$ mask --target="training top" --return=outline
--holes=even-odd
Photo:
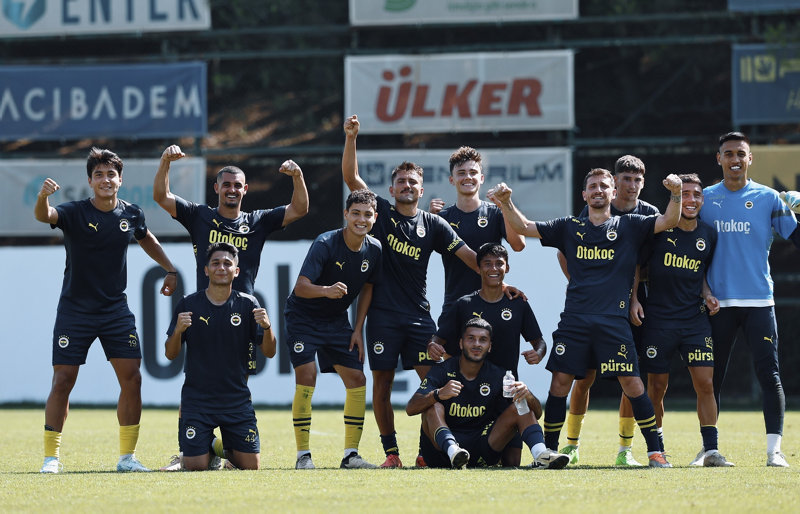
[[[677,227],[655,235],[652,245],[652,253],[648,256],[649,270],[649,294],[645,314],[647,326],[657,328],[672,328],[681,324],[691,325],[695,321],[706,316],[704,301],[701,296],[704,276],[713,256],[717,239],[717,233],[712,227],[700,220],[695,231],[684,231]]]
[[[233,290],[229,298],[223,305],[217,306],[208,301],[205,289],[185,297],[178,302],[167,332],[168,337],[174,333],[178,314],[182,312],[192,312],[192,324],[181,336],[181,344],[186,344],[185,379],[181,395],[181,408],[184,413],[225,413],[240,412],[250,407],[250,392],[247,384],[248,364],[254,349],[253,344],[260,345],[264,334],[253,317],[253,309],[260,307],[256,297]]]
[[[347,310],[358,295],[364,283],[375,283],[381,268],[381,244],[376,238],[367,235],[359,251],[351,251],[344,241],[344,228],[320,234],[312,244],[301,268],[299,275],[307,277],[314,285],[328,286],[342,281],[347,287],[347,294],[337,300],[324,297],[316,298],[301,298],[293,291],[287,300],[285,312],[294,314],[310,320],[331,320],[347,316]]]
[[[430,256],[433,251],[443,254],[453,254],[465,244],[444,219],[437,215],[418,209],[416,215],[409,217],[402,215],[384,198],[378,196],[377,203],[378,215],[371,234],[381,242],[383,253],[383,261],[380,278],[374,289],[371,309],[379,309],[429,317],[430,305],[426,297],[427,283],[427,269]]]
[[[704,188],[705,199],[701,215],[702,219],[716,229],[718,237],[715,259],[708,272],[708,280],[713,293],[720,301],[721,307],[761,307],[774,305],[773,285],[767,256],[773,240],[773,230],[787,239],[797,227],[797,221],[791,211],[780,199],[776,191],[749,179],[743,188],[734,192],[726,188],[723,182]]]
[[[559,249],[565,256],[570,277],[568,285],[564,311],[579,314],[613,315],[628,318],[629,301],[639,247],[652,238],[657,216],[628,215],[612,216],[597,227],[586,218],[567,217],[536,223],[542,245]]]
[[[481,201],[479,208],[471,212],[464,212],[455,205],[450,206],[437,213],[448,222],[465,244],[477,252],[481,245],[488,243],[494,243],[501,244],[506,235],[504,219],[501,210],[494,204],[485,201]],[[443,253],[442,257],[445,273],[445,282],[444,305],[449,305],[464,295],[480,289],[481,285],[480,275],[466,265],[461,259],[450,253]]]
[[[636,205],[631,211],[622,211],[618,209],[612,204],[610,205],[611,209],[611,216],[621,216],[627,214],[638,214],[646,216],[655,215],[659,215],[660,213],[659,209],[653,205],[640,199],[637,199]],[[584,205],[583,209],[578,217],[583,218],[588,217],[588,205]]]
[[[478,374],[474,380],[469,381],[460,372],[460,357],[453,357],[440,364],[433,366],[418,388],[417,393],[425,395],[434,390],[442,387],[451,380],[459,381],[462,385],[461,393],[453,398],[441,401],[445,411],[445,422],[452,432],[471,432],[483,430],[485,426],[496,419],[511,404],[511,399],[503,397],[502,384],[505,371],[485,359]]]
[[[191,238],[196,261],[196,282],[198,291],[204,290],[208,285],[208,278],[203,270],[207,262],[206,252],[210,244],[218,242],[226,242],[236,247],[238,251],[240,273],[233,281],[233,289],[250,294],[254,293],[254,284],[259,268],[262,249],[267,238],[272,232],[282,229],[286,207],[282,206],[272,209],[243,212],[235,219],[226,218],[220,215],[217,208],[213,208],[207,205],[190,202],[176,195],[176,219],[187,229]]]
[[[63,203],[55,207],[59,218],[51,228],[60,228],[64,235],[66,262],[58,312],[66,314],[107,314],[116,312],[121,308],[128,309],[125,291],[127,283],[127,248],[134,238],[138,241],[145,237],[148,231],[142,209],[138,206],[119,199],[115,208],[107,213],[98,209],[88,199]]]
[[[504,294],[499,301],[490,304],[480,296],[479,290],[458,299],[453,304],[445,306],[439,321],[439,325],[436,335],[446,341],[445,349],[448,354],[457,358],[461,353],[459,346],[460,334],[465,323],[474,317],[482,318],[492,326],[492,348],[486,359],[504,370],[513,370],[515,378],[518,375],[518,364],[520,357],[520,335],[526,341],[534,341],[543,337],[540,328],[529,303],[520,297],[510,300]]]

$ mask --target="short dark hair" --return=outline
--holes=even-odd
[[[121,177],[123,170],[123,163],[120,157],[113,152],[107,149],[101,149],[96,147],[92,147],[89,153],[87,161],[87,176],[91,177],[93,172],[98,165],[105,164],[112,166],[119,174]]]
[[[220,251],[226,252],[232,254],[234,258],[234,262],[238,264],[238,249],[230,243],[222,242],[216,242],[209,245],[206,255],[206,266],[210,261],[212,256],[215,252]]]
[[[218,171],[216,178],[216,182],[219,183],[221,182],[221,178],[224,173],[234,174],[235,175],[240,174],[246,176],[243,170],[235,166],[226,166]]]
[[[377,209],[377,202],[375,193],[374,193],[368,189],[359,189],[351,192],[346,199],[346,209],[349,210],[352,204],[356,203],[359,204],[369,204],[374,210]]]
[[[449,160],[450,174],[452,175],[454,168],[466,162],[471,160],[477,163],[482,171],[482,155],[475,149],[468,146],[462,146],[450,156]]]
[[[678,175],[682,182],[683,183],[693,183],[698,185],[702,188],[703,186],[702,181],[696,173],[689,173],[687,174],[682,174]]]
[[[583,189],[585,192],[589,179],[594,176],[603,175],[609,177],[613,181],[613,176],[610,171],[602,168],[592,168],[587,174],[584,179],[583,184]]]
[[[508,263],[508,253],[506,249],[503,245],[498,243],[488,242],[481,245],[476,254],[476,260],[478,267],[485,256],[490,255],[503,258]]]
[[[724,134],[719,137],[719,147],[721,147],[725,142],[730,141],[743,141],[749,145],[750,145],[750,141],[748,137],[742,132],[735,131]]]
[[[404,161],[392,171],[391,178],[392,185],[397,174],[402,171],[408,172],[412,172],[418,174],[421,180],[423,179],[423,168],[412,162]]]
[[[645,166],[642,160],[632,155],[623,155],[615,161],[614,176],[622,173],[645,174]]]
[[[472,327],[477,328],[483,329],[488,331],[491,339],[493,330],[491,324],[485,320],[479,317],[475,317],[468,320],[464,325],[461,332],[461,337],[463,337],[467,330],[467,329]]]

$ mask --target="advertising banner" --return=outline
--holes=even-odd
[[[202,62],[159,64],[79,66],[0,66],[0,140],[30,139],[35,140],[78,139],[88,137],[124,138],[203,137],[207,131],[206,63]]]
[[[543,220],[570,215],[572,211],[572,164],[571,153],[568,148],[490,149],[481,151],[485,178],[483,193],[500,182],[506,182],[513,190],[513,198],[517,207],[531,220]],[[427,210],[431,198],[442,198],[448,206],[456,202],[456,189],[449,181],[449,157],[452,151],[437,150],[401,149],[397,150],[359,150],[357,154],[359,171],[361,177],[373,191],[389,199],[388,189],[391,184],[391,171],[403,161],[411,161],[421,166],[424,172],[423,183],[424,190],[420,205]],[[350,192],[345,188],[345,197]]]
[[[800,46],[775,47],[762,44],[733,45],[732,58],[732,120],[735,125],[749,124],[796,123],[800,117]]]
[[[780,191],[789,190],[800,190],[800,145],[754,145],[750,147],[753,155],[753,163],[748,170],[748,177],[760,183]]]
[[[59,229],[51,230],[49,225],[34,220],[33,210],[37,197],[45,178],[53,178],[62,188],[48,198],[51,206],[65,202],[90,198],[93,194],[88,182],[85,159],[21,160],[0,160],[0,178],[6,186],[0,190],[0,236],[41,236],[50,237],[63,235]],[[126,159],[122,154],[123,164],[122,184],[118,197],[140,206],[144,210],[147,227],[157,236],[187,236],[186,229],[153,201],[153,181],[160,159]],[[171,164],[169,176],[171,191],[187,200],[198,202],[205,202],[206,161],[202,158],[184,158]]]
[[[570,129],[574,123],[573,53],[570,49],[560,51],[415,55],[352,56],[345,58],[345,117],[356,113],[361,121],[361,132],[369,134],[390,133],[422,133]]]
[[[350,0],[350,24],[355,25],[392,25],[442,23],[492,23],[540,20],[573,19],[578,17],[578,0],[537,0],[533,1],[463,0]]]
[[[7,291],[28,291],[36,301],[20,301],[18,295],[5,295],[0,312],[0,347],[6,363],[0,377],[0,403],[45,402],[51,386],[53,325],[61,287],[65,255],[62,246],[44,247],[0,247],[0,265],[7,269],[20,269],[18,263],[25,263],[25,272],[7,274]],[[127,301],[135,317],[142,350],[142,398],[145,405],[178,405],[183,378],[182,360],[168,361],[164,355],[164,344],[173,309],[182,295],[194,292],[195,265],[191,243],[164,244],[165,251],[179,271],[179,291],[170,299],[159,294],[164,272],[136,245],[129,247]],[[293,287],[311,242],[266,242],[254,291],[261,305],[265,306],[279,337],[276,357],[267,360],[259,353],[258,373],[248,381],[254,403],[281,406],[290,405],[295,391],[295,382],[288,353],[283,312],[286,299]],[[506,280],[526,293],[549,346],[563,306],[566,282],[558,267],[555,250],[530,242],[522,253],[510,255],[511,270]],[[106,361],[100,343],[96,341],[91,348],[71,395],[71,403],[116,404],[119,393],[119,387],[111,365]],[[336,374],[318,374],[314,405],[343,404],[345,396],[344,385]],[[520,365],[520,377],[540,399],[546,398],[551,377],[542,364],[530,367],[523,360]],[[433,318],[438,319],[443,295],[443,272],[440,258],[431,258],[428,275],[428,297],[431,301]],[[394,405],[405,405],[420,383],[415,371],[397,371],[392,399]],[[371,374],[366,364],[367,398],[371,400]]]
[[[134,32],[181,31],[210,29],[211,25],[210,5],[208,0],[58,0],[0,0],[2,7],[0,14],[0,38],[58,36],[84,34],[100,34]]]
[[[761,11],[768,11],[785,10],[800,9],[800,0],[728,0],[728,7],[730,11],[754,12]]]

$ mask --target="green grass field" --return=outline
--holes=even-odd
[[[314,413],[311,442],[316,471],[294,471],[295,450],[290,410],[258,410],[263,469],[256,472],[230,471],[187,473],[118,474],[114,471],[118,449],[117,424],[113,409],[72,409],[65,427],[61,458],[65,471],[58,475],[41,475],[43,409],[1,409],[3,437],[0,441],[0,511],[168,511],[213,510],[240,511],[247,509],[294,512],[345,512],[374,511],[425,512],[551,511],[590,512],[670,512],[690,509],[700,512],[798,512],[800,508],[800,452],[796,451],[800,411],[786,412],[784,451],[793,467],[788,469],[766,468],[762,415],[759,411],[725,412],[720,421],[720,448],[736,468],[691,468],[687,466],[702,444],[694,412],[667,412],[664,438],[675,469],[616,469],[611,466],[617,450],[617,412],[597,409],[587,415],[582,436],[581,466],[558,471],[520,469],[462,470],[401,469],[395,470],[339,470],[343,439],[342,411],[318,409]],[[176,452],[176,411],[145,409],[137,455],[147,467],[159,468]],[[419,421],[398,410],[396,416],[402,459],[412,467],[416,452]],[[379,464],[383,457],[373,416],[369,411],[360,451],[367,460]],[[636,435],[634,452],[639,461],[647,461],[643,439]],[[523,464],[531,463],[530,453],[523,452]]]

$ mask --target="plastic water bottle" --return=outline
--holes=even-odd
[[[508,369],[503,379],[503,396],[511,399],[514,395],[514,388],[513,383],[515,380],[514,376],[511,370]],[[519,415],[527,414],[530,410],[528,406],[527,402],[524,398],[514,402]]]

